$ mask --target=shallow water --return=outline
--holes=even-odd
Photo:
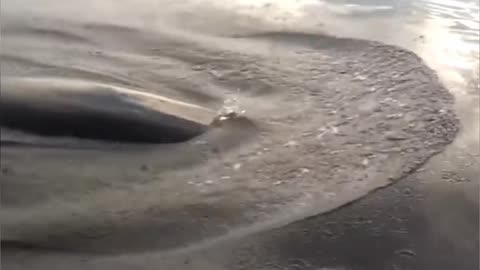
[[[170,231],[178,235],[179,226],[185,237],[159,238],[163,243],[149,243],[136,232],[149,232],[150,239],[159,226],[127,226],[121,234],[131,233],[137,237],[138,248],[118,248],[132,239],[119,237],[104,245],[78,242],[75,237],[61,237],[53,243],[55,248],[80,246],[82,251],[110,249],[114,241],[120,253],[159,247],[164,248],[177,247],[198,239],[198,232],[191,233],[195,226],[203,226],[200,239],[228,231],[228,227],[240,222],[233,216],[243,212],[236,204],[257,203],[254,209],[240,218],[251,221],[282,208],[289,202],[295,206],[283,212],[280,218],[254,228],[234,230],[233,235],[240,236],[278,226],[338,206],[384,184],[381,178],[395,177],[395,168],[377,175],[373,185],[364,185],[349,196],[324,184],[319,186],[305,174],[326,173],[323,169],[316,169],[320,164],[306,156],[304,161],[296,162],[302,151],[295,151],[299,144],[307,143],[310,135],[325,137],[330,153],[337,151],[336,130],[330,127],[332,119],[322,116],[313,123],[311,115],[332,114],[332,107],[316,108],[319,100],[287,90],[293,84],[306,81],[313,66],[324,61],[339,67],[344,51],[355,51],[355,46],[365,46],[350,40],[342,41],[322,36],[322,54],[313,54],[307,49],[304,56],[298,53],[298,45],[307,46],[313,39],[307,35],[291,35],[291,31],[303,31],[379,41],[404,47],[416,52],[431,67],[438,71],[442,80],[456,99],[457,114],[462,118],[463,128],[455,144],[464,149],[475,149],[478,143],[478,93],[472,85],[478,84],[478,4],[473,1],[449,4],[431,1],[397,2],[380,1],[335,3],[311,1],[237,1],[226,4],[220,1],[152,2],[119,5],[114,2],[85,2],[77,6],[54,1],[40,6],[29,1],[2,2],[2,35],[8,36],[2,40],[2,76],[58,76],[106,82],[139,89],[207,107],[213,110],[221,110],[226,99],[239,112],[244,110],[248,121],[233,122],[205,137],[217,141],[214,151],[205,150],[202,138],[191,146],[154,148],[146,153],[142,150],[94,153],[96,166],[89,165],[93,154],[85,152],[31,150],[26,154],[13,153],[11,163],[27,159],[32,166],[20,178],[21,182],[7,183],[23,196],[6,196],[13,209],[4,211],[7,231],[23,240],[38,237],[34,231],[51,221],[60,229],[65,228],[63,216],[72,212],[92,220],[77,222],[98,228],[87,232],[88,238],[95,239],[110,229],[97,224],[105,212],[101,209],[128,211],[126,217],[135,209],[147,209],[146,215],[167,216],[159,223],[163,234]],[[32,189],[28,177],[39,173],[44,181],[53,174],[44,173],[46,169],[59,171],[50,182],[57,190],[46,190],[37,182]],[[103,189],[113,186],[116,193],[103,193],[108,200],[98,200],[102,195],[78,195],[73,191]],[[19,232],[11,230],[15,225],[37,216],[45,219]],[[359,93],[356,84],[346,81],[324,86]],[[271,189],[283,201],[277,205],[257,204],[269,200],[266,189]],[[262,168],[266,168],[267,181],[257,181],[251,172]],[[258,32],[281,32],[251,40],[237,39]],[[408,158],[386,156],[402,171]],[[392,145],[384,145],[372,137],[374,151],[390,149]],[[163,194],[162,209],[148,208],[155,204],[155,194]],[[202,161],[221,158],[220,166],[209,168]],[[339,131],[355,142],[354,130],[348,127]],[[159,176],[166,168],[173,170],[167,176],[178,181],[166,181]],[[235,193],[237,197],[221,198],[232,190],[241,190],[246,187],[245,192]],[[367,97],[366,103],[358,103],[368,109],[377,104]],[[268,161],[257,167],[245,164],[259,159]],[[154,186],[142,184],[150,183],[153,174],[162,184]],[[146,196],[125,201],[124,197],[134,193]],[[15,208],[36,204],[19,215]],[[374,169],[386,164],[375,160],[368,164]],[[319,74],[324,74],[329,66],[315,66]],[[332,163],[344,160],[344,156],[325,159]],[[275,124],[298,125],[293,131]],[[300,183],[289,183],[288,179],[307,179]],[[346,177],[339,169],[333,178]],[[132,224],[143,224],[134,214]],[[321,101],[342,97],[326,95]],[[86,198],[93,199],[90,204],[78,203]],[[119,167],[127,168],[119,173],[111,173]],[[357,104],[353,103],[354,110],[345,112],[356,114]],[[168,153],[168,158],[163,158],[157,153]],[[210,216],[207,221],[197,221],[204,216]],[[352,174],[353,170],[348,166],[343,169]],[[194,166],[193,173],[183,171]],[[357,127],[370,123],[359,121]],[[352,187],[336,183],[347,190]],[[89,180],[79,185],[78,179]],[[133,179],[141,183],[128,184]],[[364,159],[352,162],[362,164]],[[373,66],[385,60],[381,58]],[[244,79],[251,78],[254,84]]]

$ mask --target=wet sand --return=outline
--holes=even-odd
[[[244,76],[257,84],[242,86],[248,95],[231,90],[240,100],[248,121],[228,121],[220,128],[191,145],[154,147],[149,149],[130,145],[127,151],[82,151],[48,150],[54,158],[45,159],[45,150],[29,149],[28,156],[23,150],[2,148],[2,157],[9,157],[3,170],[7,177],[2,177],[2,203],[8,207],[2,210],[2,234],[10,237],[3,245],[2,259],[9,268],[52,264],[103,269],[124,265],[126,259],[136,268],[161,259],[166,268],[257,269],[277,267],[306,269],[318,267],[343,267],[347,269],[381,269],[381,261],[393,268],[405,262],[389,261],[387,253],[382,260],[359,262],[347,256],[356,252],[347,250],[339,243],[338,251],[318,257],[302,249],[289,247],[289,243],[312,249],[326,249],[318,244],[331,237],[324,227],[317,229],[318,223],[331,222],[353,224],[351,212],[327,215],[248,238],[247,235],[332,209],[407,175],[452,140],[457,128],[456,120],[450,111],[451,99],[434,75],[416,56],[405,50],[372,42],[293,33],[274,32],[251,35],[237,35],[227,40],[237,40],[239,47],[275,48],[274,62],[255,55],[256,64],[236,54],[222,55],[223,59],[203,59],[220,86],[233,85],[235,89]],[[278,66],[266,76],[272,81],[264,81],[256,74],[236,74],[234,67],[224,74],[225,65],[240,61],[261,72]],[[362,235],[363,226],[348,231],[333,224],[333,235],[346,235],[340,243]],[[283,110],[266,109],[273,118],[265,117],[265,105],[255,101],[265,97],[274,98]],[[175,181],[161,180],[162,185],[152,185],[151,176],[165,173],[173,164],[175,173],[167,175]],[[290,87],[284,80],[272,80],[279,74],[306,87],[292,91],[282,91]],[[420,251],[401,251],[402,242],[388,246],[402,257],[412,257]],[[28,260],[20,262],[18,246],[33,248]],[[32,187],[31,174],[57,188],[52,191],[37,183]],[[223,157],[221,165],[204,171],[212,157]],[[365,218],[367,224],[381,224],[389,219],[379,215],[378,219]],[[116,253],[115,257],[101,257],[81,255],[87,253]],[[215,99],[193,99],[206,107],[215,104]],[[27,173],[17,162],[26,160],[33,165]],[[384,241],[397,240],[379,229]],[[387,199],[371,199],[367,209]],[[190,176],[184,169],[193,165],[195,174]],[[101,156],[93,167],[89,161],[93,156]],[[387,123],[386,127],[370,127],[371,123]],[[387,60],[393,55],[400,64],[395,65]],[[345,257],[341,263],[330,262],[341,255]],[[46,169],[57,168],[60,163],[62,169],[52,173]],[[299,262],[284,261],[288,257],[299,258]],[[196,62],[195,69],[201,71],[206,68]],[[195,54],[183,51],[174,57]],[[318,174],[331,181],[319,182]],[[365,240],[372,236],[367,225]],[[159,158],[159,153],[170,157],[166,161]],[[365,175],[358,179],[350,179],[350,175]],[[254,253],[266,249],[264,257]],[[397,216],[408,215],[409,211],[401,211]],[[414,234],[423,230],[407,229]],[[357,260],[367,260],[365,253]],[[281,241],[288,242],[283,251]],[[85,174],[79,175],[79,164]],[[131,185],[132,179],[142,184]],[[286,69],[290,64],[298,70]],[[63,250],[56,254],[47,250]],[[389,86],[386,77],[393,78]],[[256,85],[268,85],[259,90]],[[82,186],[78,186],[78,179],[82,179]],[[17,197],[18,191],[27,192]],[[305,157],[296,163],[298,156]],[[295,126],[292,130],[284,124]]]

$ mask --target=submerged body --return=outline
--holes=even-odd
[[[146,143],[172,143],[186,141],[204,132],[215,114],[209,110],[196,106],[153,95],[118,87],[89,82],[48,78],[37,79],[33,78],[2,79],[2,98],[0,102],[0,125],[8,128],[50,136],[58,136],[105,140],[115,142]]]

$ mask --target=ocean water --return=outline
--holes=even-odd
[[[11,242],[50,248],[79,250],[85,252],[132,253],[203,246],[203,241],[215,245],[218,238],[238,238],[328,211],[357,199],[404,176],[452,143],[442,160],[459,166],[478,153],[479,113],[478,99],[479,75],[479,5],[477,1],[302,1],[204,0],[172,1],[162,0],[114,1],[4,0],[1,4],[2,32],[2,80],[21,77],[67,89],[76,81],[85,82],[93,92],[99,83],[157,95],[201,107],[210,113],[211,119],[234,112],[238,117],[186,143],[170,145],[137,145],[94,142],[75,137],[43,137],[2,128],[2,139],[33,143],[33,147],[2,147],[2,234]],[[405,126],[416,124],[422,128],[432,114],[446,129],[439,138]],[[384,140],[385,127],[377,126],[387,116],[392,140]],[[416,69],[412,83],[397,73]],[[453,111],[460,120],[460,130],[456,137],[457,126],[450,117]],[[390,104],[379,114],[371,114],[385,104]],[[433,94],[430,98],[416,94],[422,91]],[[100,102],[87,104],[100,107],[108,105]],[[177,111],[179,115],[188,115],[181,107]],[[37,143],[56,147],[35,147]],[[403,90],[389,92],[397,86]],[[33,95],[41,102],[42,95]]]

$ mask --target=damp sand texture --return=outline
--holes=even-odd
[[[169,250],[191,246],[206,240],[232,237],[285,224],[297,219],[332,210],[400,179],[414,170],[452,141],[458,129],[458,122],[451,109],[452,97],[422,60],[411,52],[397,47],[369,41],[339,38],[318,34],[254,31],[233,35],[198,35],[159,29],[153,31],[107,23],[53,22],[39,19],[34,23],[7,17],[2,23],[2,80],[13,77],[98,83],[161,96],[215,111],[224,107],[224,100],[234,100],[242,116],[226,120],[188,141],[174,144],[115,144],[96,142],[93,147],[77,147],[91,143],[75,137],[60,138],[36,136],[34,144],[27,147],[2,146],[1,204],[2,244],[15,243],[37,248],[99,254],[114,254]],[[35,142],[63,140],[60,147],[35,147]],[[2,138],[9,135],[12,130],[2,129]],[[95,265],[95,260],[84,263]]]

